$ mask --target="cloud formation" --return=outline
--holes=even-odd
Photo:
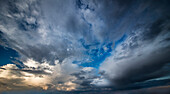
[[[169,39],[170,41],[170,15],[169,11],[170,9],[168,0],[163,0],[162,2],[153,0],[146,1],[134,0],[89,0],[91,1],[83,0],[42,0],[44,1],[34,0],[25,1],[17,0],[0,0],[0,44],[1,46],[10,48],[16,51],[19,55],[19,57],[12,61],[16,64],[7,64],[0,67],[0,91],[30,89],[59,90],[63,91],[80,90],[100,90],[104,89],[109,90],[138,88],[143,88],[142,85],[146,83],[151,83],[145,87],[155,86],[158,84],[150,84],[157,79],[163,81],[161,85],[167,85],[165,82],[169,81],[169,69],[166,67],[169,66],[170,46]]]
[[[43,90],[51,89],[64,90],[66,91],[75,90],[77,86],[78,85],[72,82],[76,80],[77,79],[73,76],[71,76],[71,74],[76,72],[79,70],[77,65],[73,64],[69,64],[69,62],[65,60],[62,64],[58,64],[60,63],[57,61],[55,61],[55,65],[49,65],[49,64],[45,62],[43,63],[39,63],[30,59],[25,62],[23,62],[26,67],[22,69],[19,69],[16,65],[12,64],[8,64],[3,66],[1,66],[0,73],[0,79],[1,86],[0,90],[2,91],[13,90],[32,89],[36,89],[34,88],[41,89],[45,89]]]

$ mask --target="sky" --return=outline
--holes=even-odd
[[[67,94],[107,94],[111,93],[120,94],[140,94],[161,93],[166,94],[170,93],[170,11],[169,0],[0,0],[0,93],[5,94]]]

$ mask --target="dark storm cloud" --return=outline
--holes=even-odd
[[[128,88],[128,86],[133,86],[137,88],[137,86],[135,86],[135,83],[140,83],[137,85],[141,86],[138,88],[143,88],[145,87],[140,87],[145,83],[142,83],[150,79],[160,78],[168,76],[169,76],[170,69],[164,68],[169,65],[170,59],[169,60],[170,52],[170,44],[168,38],[169,40],[170,29],[169,31],[170,23],[169,18],[164,18],[167,20],[161,20],[159,19],[152,23],[149,27],[144,27],[146,28],[137,30],[129,35],[129,36],[123,43],[119,44],[115,50],[115,53],[105,61],[101,67],[101,70],[105,70],[106,75],[108,78],[112,83],[111,85],[115,86],[119,88]],[[148,83],[148,86],[154,86],[150,83]],[[164,85],[166,85],[165,82]],[[113,67],[108,67],[111,66]]]

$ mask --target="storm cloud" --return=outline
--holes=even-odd
[[[150,79],[159,78],[169,76],[169,72],[170,70],[165,67],[169,65],[170,59],[169,60],[170,53],[169,55],[170,51],[169,34],[170,34],[169,29],[170,25],[169,24],[169,19],[166,18],[166,21],[160,20],[155,21],[150,27],[143,29],[136,30],[135,32],[131,32],[124,42],[121,43],[116,47],[114,52],[112,53],[113,55],[107,58],[101,66],[100,69],[105,72],[105,77],[106,75],[110,81],[111,79],[112,84],[111,85],[119,86],[121,87],[125,87],[132,84],[145,82],[146,81]]]

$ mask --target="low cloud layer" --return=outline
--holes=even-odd
[[[39,63],[30,59],[25,62],[23,62],[26,67],[22,69],[20,69],[14,64],[9,64],[2,66],[1,65],[0,74],[1,75],[0,78],[1,87],[0,89],[1,91],[14,90],[33,89],[45,89],[43,90],[51,89],[62,90],[66,91],[75,90],[78,85],[72,82],[76,80],[77,79],[73,76],[70,75],[80,70],[77,65],[69,63],[69,61],[65,60],[60,65],[58,61],[55,61],[55,65],[49,65],[49,64],[45,62],[43,63]]]

